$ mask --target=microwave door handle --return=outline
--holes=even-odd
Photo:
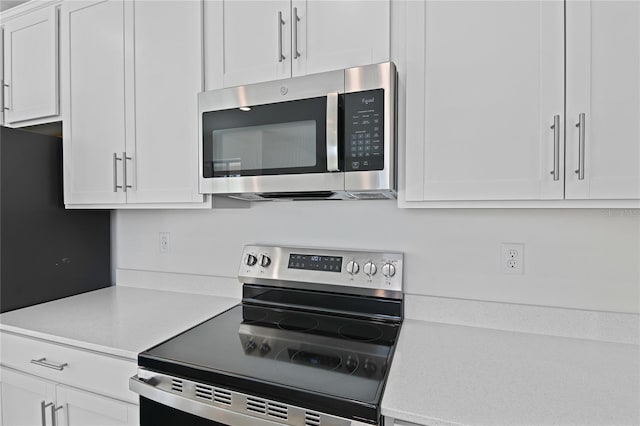
[[[326,141],[327,163],[327,171],[331,172],[335,172],[339,171],[338,156],[338,92],[327,94],[326,126]]]

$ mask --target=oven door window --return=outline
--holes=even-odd
[[[276,175],[306,173],[322,173],[327,171],[326,154],[326,97],[320,97],[272,104],[254,106],[250,108],[206,112],[202,114],[203,134],[203,178],[246,176]]]

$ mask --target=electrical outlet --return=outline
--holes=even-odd
[[[159,249],[160,253],[168,253],[169,251],[169,241],[170,233],[168,232],[160,232],[159,235]]]
[[[524,274],[524,243],[501,243],[501,255],[500,260],[502,273],[507,274]]]

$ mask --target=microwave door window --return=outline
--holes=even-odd
[[[288,169],[308,168],[317,166],[316,149],[316,125],[315,121],[308,120],[297,122],[272,124],[239,128],[216,130],[212,132],[212,151],[213,155],[212,166],[214,176],[241,176],[243,171],[280,171]]]
[[[204,178],[319,173],[327,173],[326,150],[326,114],[327,102],[326,97],[316,98],[253,106],[248,110],[232,109],[204,112],[202,116],[203,138],[203,174]]]

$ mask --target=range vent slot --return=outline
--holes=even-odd
[[[172,379],[171,388],[173,391],[182,393],[183,391],[183,381],[179,379],[174,379],[176,378]]]
[[[264,399],[253,397],[247,397],[246,407],[248,411],[264,415],[268,414],[267,413],[267,403]]]
[[[321,424],[321,419],[320,414],[306,411],[308,412],[305,412],[305,426],[320,426]]]
[[[209,401],[213,401],[213,388],[210,386],[200,384],[196,384],[195,391],[195,396],[198,398],[203,399]]]
[[[215,388],[213,390],[213,399],[215,402],[227,405],[231,405],[232,403],[232,396],[231,392],[226,390]]]
[[[267,415],[273,417],[283,420],[288,420],[288,407],[284,405],[272,402],[267,402]]]

